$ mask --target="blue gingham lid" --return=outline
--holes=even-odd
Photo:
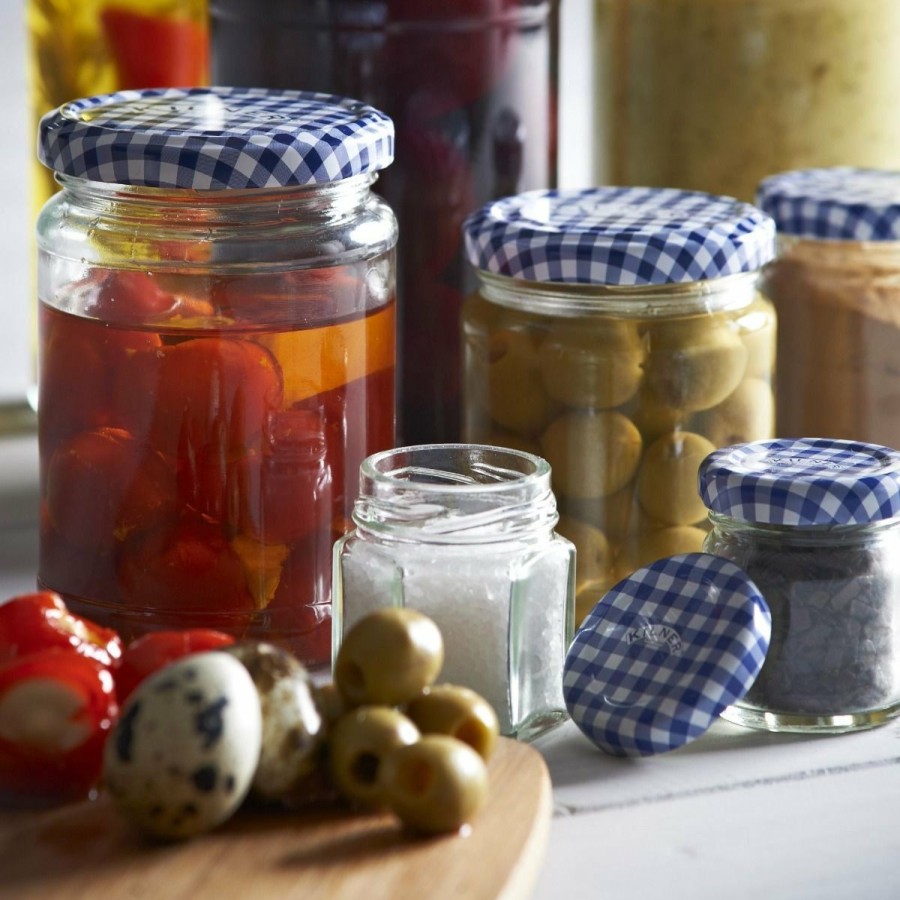
[[[393,159],[394,128],[390,117],[358,101],[326,94],[281,90],[212,87],[208,88],[131,90],[73,101],[44,116],[39,127],[39,159],[56,172],[105,183],[205,190],[280,187],[332,182],[386,167]]]
[[[468,217],[463,227],[468,258],[475,267],[488,272],[533,281],[617,285],[643,285],[690,282],[754,271],[773,258],[775,227],[771,219],[755,207],[730,198],[680,190],[637,187],[604,187],[581,190],[537,190],[489,203]]]
[[[771,614],[765,601],[749,577],[732,562],[706,553],[689,553],[665,558],[640,569],[618,583],[596,604],[578,630],[565,660],[563,689],[567,709],[579,729],[600,748],[614,755],[643,756],[674,750],[705,733],[726,707],[747,694],[763,665],[771,634]]]
[[[736,445],[712,452],[700,465],[698,476],[700,495],[711,511],[752,523],[799,526],[826,526],[862,524],[884,520],[900,515],[900,452],[878,445],[835,439],[776,439]]]
[[[772,176],[762,181],[758,188],[757,199],[759,206],[774,218],[778,230],[787,235],[811,238],[860,241],[900,241],[900,171],[892,171],[843,167],[833,167],[790,171]]]

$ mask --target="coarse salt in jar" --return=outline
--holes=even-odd
[[[411,607],[435,620],[444,638],[445,655],[440,681],[467,686],[484,696],[496,710],[502,733],[530,739],[566,717],[562,696],[562,662],[572,634],[574,546],[553,531],[558,518],[547,461],[524,452],[488,446],[451,444],[410,446],[373,455],[360,468],[360,494],[353,516],[357,529],[335,545],[334,659],[343,634],[368,612],[386,606]]]
[[[716,451],[703,462],[699,475],[700,492],[709,509],[712,526],[705,551],[736,563],[760,590],[772,614],[771,638],[763,667],[747,694],[723,713],[725,717],[740,724],[777,731],[845,731],[882,724],[900,711],[900,452],[878,445],[821,438],[754,442]]]
[[[387,116],[359,102],[326,95],[249,89],[199,88],[130,91],[75,101],[45,116],[40,131],[40,157],[56,174],[63,189],[48,202],[39,219],[40,376],[39,425],[41,482],[40,585],[59,591],[74,610],[132,637],[150,629],[207,626],[284,643],[308,664],[325,664],[330,651],[331,546],[348,528],[359,464],[368,454],[393,445],[395,344],[394,253],[397,231],[393,212],[369,190],[377,172],[393,159],[393,125]]]
[[[838,167],[785,172],[765,179],[758,188],[758,204],[775,219],[778,235],[779,257],[765,269],[763,290],[775,306],[779,319],[778,352],[781,365],[777,388],[777,434],[783,437],[826,436],[900,447],[900,368],[897,364],[897,348],[900,343],[900,172]]]
[[[467,219],[465,233],[469,259],[476,268],[481,287],[464,308],[465,439],[517,448],[543,457],[551,464],[561,515],[558,530],[578,546],[576,620],[580,622],[598,597],[625,574],[666,555],[699,551],[705,538],[706,510],[697,494],[696,477],[700,461],[717,447],[772,436],[775,317],[770,303],[757,292],[758,270],[774,253],[774,223],[755,207],[731,199],[677,190],[609,187],[578,191],[536,191],[488,204]]]

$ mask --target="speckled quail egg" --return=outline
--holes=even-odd
[[[148,834],[167,839],[185,838],[203,833],[223,822],[239,807],[251,785],[259,761],[262,735],[262,713],[256,688],[245,666],[232,656],[218,651],[187,656],[156,672],[138,687],[126,704],[105,748],[104,782],[123,815]]]
[[[252,793],[261,799],[278,800],[297,788],[316,768],[325,724],[315,702],[311,680],[305,667],[286,650],[264,642],[245,642],[227,648],[224,652],[234,656],[247,668],[258,692],[262,714],[262,746],[258,765],[252,786]]]

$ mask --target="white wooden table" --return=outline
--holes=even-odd
[[[877,730],[835,737],[802,737],[748,732],[721,722],[696,743],[663,756],[638,760],[615,759],[597,750],[569,723],[536,742],[548,762],[554,786],[555,811],[547,854],[535,892],[536,900],[657,900],[743,900],[747,898],[807,900],[896,900],[900,897],[900,720]],[[33,436],[0,440],[0,598],[33,589],[37,560],[37,463]]]

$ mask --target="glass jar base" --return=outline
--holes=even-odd
[[[533,715],[522,723],[508,736],[524,742],[532,742],[569,719],[568,713],[564,710],[550,710]]]
[[[839,714],[822,714],[794,713],[761,709],[742,705],[734,705],[726,708],[721,715],[723,719],[737,725],[753,729],[774,732],[821,734],[836,734],[873,728],[885,724],[900,714],[900,701],[882,709]]]

